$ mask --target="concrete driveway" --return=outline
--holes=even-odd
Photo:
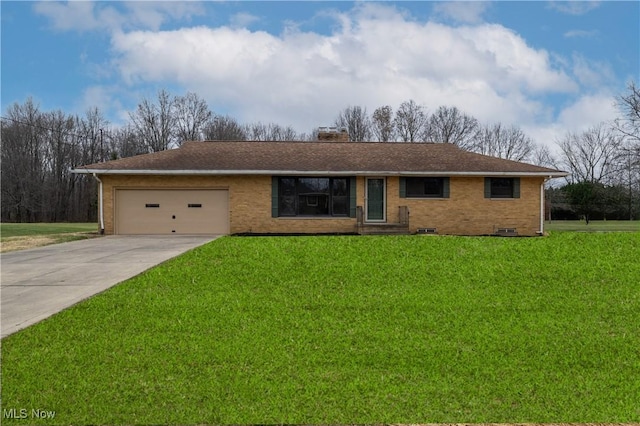
[[[110,236],[47,246],[33,249],[0,254],[0,311],[1,338],[46,318],[95,294],[103,291],[156,265],[215,239],[217,236]]]

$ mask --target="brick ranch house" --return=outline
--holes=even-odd
[[[542,235],[544,231],[544,182],[548,179],[565,176],[566,172],[464,151],[451,144],[435,143],[405,143],[349,142],[334,133],[320,134],[319,142],[255,142],[239,141],[185,142],[180,148],[83,166],[72,171],[95,176],[99,186],[99,227],[105,234],[124,234],[361,233],[429,233],[463,235]]]

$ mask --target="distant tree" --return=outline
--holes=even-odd
[[[616,129],[631,140],[636,149],[640,149],[640,89],[633,80],[627,85],[627,93],[618,96],[616,104],[621,115],[615,122]]]
[[[199,98],[197,94],[189,92],[184,96],[177,96],[174,101],[174,114],[176,141],[177,145],[181,145],[185,141],[195,141],[202,140],[203,136],[203,130],[205,125],[210,119],[212,114],[207,104],[203,99]]]
[[[204,139],[213,141],[234,140],[247,140],[248,138],[246,129],[232,117],[228,116],[222,116],[216,115],[207,122],[204,127]]]
[[[43,161],[47,154],[45,143],[43,117],[38,105],[34,103],[33,98],[28,98],[24,104],[14,103],[8,108],[2,121],[0,146],[2,165],[0,173],[2,220],[12,222],[33,222],[41,220],[41,212],[45,206],[43,198],[46,175],[43,165]]]
[[[609,126],[602,123],[580,134],[569,133],[561,140],[557,142],[560,147],[563,165],[571,175],[571,182],[609,183],[614,180],[617,169],[617,160],[622,143],[622,137]]]
[[[339,128],[343,128],[347,129],[350,141],[355,142],[370,141],[372,135],[370,119],[365,108],[358,106],[349,106],[340,112],[335,121],[335,126]]]
[[[135,128],[130,124],[126,125],[109,132],[109,145],[110,159],[124,158],[129,157],[147,152],[147,148],[143,141],[138,137],[138,133]]]
[[[58,111],[42,112],[30,98],[22,105],[16,103],[8,108],[2,121],[0,150],[2,155],[1,182],[2,195],[1,214],[2,221],[14,222],[67,221],[88,221],[95,217],[95,209],[90,209],[95,202],[95,184],[91,179],[70,173],[70,169],[81,164],[86,160],[99,160],[100,154],[98,147],[99,131],[92,129],[106,122],[97,109],[88,110],[86,117],[81,118]]]
[[[144,97],[133,113],[128,113],[133,127],[136,131],[138,136],[144,143],[149,152],[155,152],[169,149],[174,146],[176,129],[174,112],[175,106],[174,100],[168,92],[163,89],[157,93],[157,102],[154,102]]]
[[[583,181],[582,182],[566,185],[563,189],[567,195],[567,199],[574,212],[581,217],[583,217],[588,225],[593,215],[596,211],[599,198],[601,198],[602,189],[603,185],[597,182]]]
[[[299,139],[297,133],[291,126],[284,127],[275,123],[264,124],[260,122],[247,125],[245,131],[247,139],[255,141],[291,141]]]
[[[463,149],[470,150],[473,146],[475,138],[479,126],[478,122],[475,118],[462,112],[456,107],[440,106],[429,118],[428,124],[425,128],[425,134],[424,139],[429,141],[454,144]]]
[[[535,145],[531,154],[531,163],[543,167],[554,168],[558,169],[557,160],[555,159],[548,146],[544,145]]]
[[[400,138],[404,142],[419,142],[424,135],[428,120],[428,116],[423,107],[417,104],[413,100],[409,100],[402,103],[396,112],[394,120],[395,127]]]
[[[52,222],[63,221],[71,214],[70,206],[67,200],[69,189],[76,177],[69,171],[73,165],[70,161],[74,152],[78,150],[78,136],[75,132],[76,121],[74,117],[66,114],[60,110],[48,112],[43,114],[43,121],[46,155],[43,164],[46,175],[44,183],[46,190],[43,200],[47,207],[43,214],[43,220]]]
[[[469,138],[465,145],[471,150],[483,154],[516,161],[525,161],[529,160],[535,150],[535,142],[529,137],[517,126],[505,127],[499,123],[492,125],[481,126],[477,131],[474,138]],[[548,150],[538,154],[548,156]],[[549,160],[548,157],[545,161]]]
[[[395,140],[395,125],[393,117],[393,111],[391,107],[386,105],[376,109],[372,115],[371,124],[372,132],[377,141],[382,142],[391,142]]]

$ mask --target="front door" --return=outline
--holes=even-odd
[[[385,212],[386,196],[386,178],[366,178],[365,210],[365,222],[385,222],[386,218]]]

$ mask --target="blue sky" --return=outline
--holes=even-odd
[[[57,109],[82,115],[89,107],[97,106],[114,125],[122,125],[143,95],[152,99],[161,87],[177,95],[192,91],[204,98],[215,113],[231,115],[243,122],[276,122],[309,133],[315,126],[330,125],[340,110],[351,105],[365,106],[369,112],[382,105],[396,106],[411,98],[431,112],[441,105],[453,105],[487,123],[517,124],[538,142],[549,145],[569,131],[578,131],[615,117],[614,96],[623,92],[628,80],[640,81],[640,2],[265,2],[19,2],[1,1],[2,51],[1,101],[3,113],[14,102],[22,103],[31,95],[44,111]]]

